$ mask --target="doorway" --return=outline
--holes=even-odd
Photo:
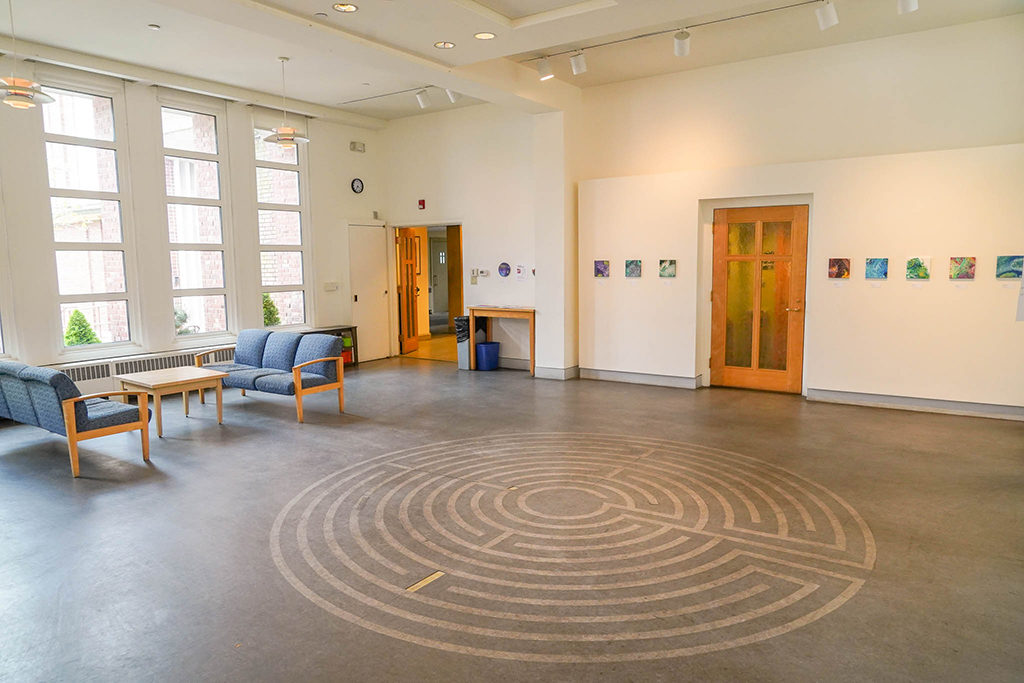
[[[400,228],[397,233],[399,310],[399,338],[402,355],[413,358],[453,362],[457,362],[457,347],[454,332],[454,318],[463,313],[462,266],[462,242],[461,225],[449,226],[427,226]]]
[[[388,273],[389,231],[382,225],[365,225],[349,224],[350,281],[352,288],[352,323],[357,326],[359,337],[359,354],[361,362],[385,358],[391,355],[391,307],[389,298],[390,280]]]
[[[724,209],[714,211],[712,313],[711,384],[716,385],[796,393],[802,390],[804,318],[808,216],[808,205]]]

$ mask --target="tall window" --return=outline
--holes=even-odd
[[[113,103],[111,97],[47,88],[55,102],[42,108],[45,145],[49,179],[52,225],[57,271],[60,316],[65,347],[129,341],[131,337],[125,257],[125,241],[121,211],[123,196],[118,173],[120,145],[115,138]]]
[[[254,132],[258,217],[262,295],[265,326],[296,325],[306,323],[306,248],[303,237],[303,222],[305,207],[300,190],[300,170],[298,147],[289,148],[262,141],[274,131],[256,128]]]
[[[226,331],[227,327],[227,287],[225,271],[225,237],[222,225],[223,202],[220,178],[221,157],[218,146],[217,119],[214,115],[165,107],[161,108],[168,228],[172,283],[175,333],[179,336]]]

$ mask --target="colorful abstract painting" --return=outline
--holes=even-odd
[[[930,279],[930,257],[912,257],[907,259],[906,264],[906,280],[926,280]]]
[[[829,279],[850,279],[851,262],[851,258],[829,258],[828,275]]]
[[[676,260],[672,259],[673,260],[660,260],[659,267],[659,277],[666,278],[675,278],[677,269]]]
[[[888,258],[867,258],[865,261],[865,278],[871,280],[884,280],[888,278]]]
[[[606,278],[610,277],[610,260],[594,260],[594,277],[599,278]]]
[[[1024,268],[1024,255],[1005,255],[1001,256],[997,256],[996,273],[996,277],[1000,279],[1021,279]]]
[[[976,257],[950,257],[949,279],[954,280],[971,280],[975,279],[976,265]]]
[[[642,274],[642,261],[638,259],[627,259],[625,262],[625,277],[630,278],[640,278]]]

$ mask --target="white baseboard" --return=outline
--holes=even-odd
[[[658,386],[692,389],[700,388],[701,377],[685,377],[615,371],[581,368],[579,372],[581,379],[591,379]]]
[[[580,377],[580,370],[577,365],[567,368],[559,368],[543,367],[537,366],[535,369],[535,378],[544,379],[563,380],[561,381],[576,379]]]
[[[808,388],[806,394],[807,400],[916,411],[1000,419],[1024,421],[1024,407],[1003,405],[885,395]]]
[[[529,370],[530,365],[528,359],[511,358],[499,357],[498,362],[499,368],[519,370]]]

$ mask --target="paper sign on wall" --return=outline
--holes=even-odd
[[[516,264],[515,269],[515,277],[517,281],[526,281],[528,272],[526,266],[521,264]]]

